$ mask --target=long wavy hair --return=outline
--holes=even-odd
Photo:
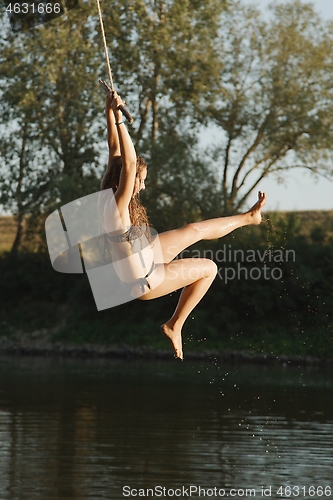
[[[114,192],[117,190],[119,183],[122,166],[122,161],[121,156],[116,156],[106,170],[101,183],[101,190],[109,189],[112,188]],[[141,203],[139,197],[139,193],[133,194],[129,204],[129,212],[131,224],[133,226],[145,226],[149,229],[149,221],[146,209]],[[138,156],[136,163],[136,178],[140,178],[142,171],[148,166],[142,156]]]

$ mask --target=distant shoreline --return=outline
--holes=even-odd
[[[302,234],[308,234],[309,230],[315,226],[322,226],[326,223],[327,224],[331,221],[333,221],[333,209],[323,210],[270,210],[264,212],[264,220],[269,218],[270,214],[278,213],[284,215],[289,216],[292,214],[298,217],[305,227],[305,231],[302,229]],[[1,236],[0,249],[0,254],[6,252],[10,252],[12,246],[15,239],[17,229],[17,225],[15,220],[15,216],[0,214],[0,232]],[[25,229],[24,228],[23,235],[23,242],[25,234]]]
[[[144,346],[140,347],[136,347],[125,344],[119,345],[94,344],[86,343],[81,345],[56,342],[52,342],[48,340],[35,339],[28,335],[24,335],[19,339],[13,339],[6,337],[0,337],[0,355],[17,356],[27,356],[77,358],[104,358],[129,360],[146,359],[167,360],[175,362],[180,362],[173,355],[171,349],[167,350],[162,350]],[[184,362],[193,360],[204,361],[211,361],[211,360],[233,364],[245,364],[295,366],[325,366],[333,364],[333,359],[327,358],[320,358],[312,356],[280,355],[262,353],[258,353],[248,350],[228,350],[222,351],[210,350],[206,350],[202,352],[188,351],[185,348]]]

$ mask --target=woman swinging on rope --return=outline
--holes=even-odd
[[[161,330],[171,341],[176,357],[183,359],[182,342],[182,327],[188,316],[210,287],[217,273],[217,266],[212,260],[204,258],[174,259],[186,248],[201,240],[210,240],[220,238],[240,227],[253,224],[261,224],[261,210],[266,200],[266,193],[259,192],[258,200],[248,212],[230,217],[223,217],[189,224],[181,228],[168,231],[158,235],[159,245],[150,244],[145,248],[144,259],[150,263],[143,271],[141,264],[136,266],[137,277],[131,280],[125,277],[124,281],[131,285],[131,295],[145,301],[163,296],[180,289],[182,290],[177,306],[171,318],[161,326]],[[112,188],[123,230],[116,231],[115,235],[109,237],[113,252],[121,254],[142,234],[140,227],[149,227],[146,211],[139,201],[139,192],[145,188],[145,181],[147,174],[147,166],[141,156],[137,157],[133,144],[123,120],[119,107],[124,106],[124,102],[115,92],[113,98],[109,94],[106,99],[106,114],[108,130],[109,162],[101,184],[101,191]]]

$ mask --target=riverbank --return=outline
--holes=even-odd
[[[203,242],[195,248],[196,256],[206,256],[207,249],[218,266],[218,274],[209,291],[191,314],[184,326],[183,335],[185,359],[200,359],[213,358],[260,363],[275,362],[293,364],[306,363],[319,364],[333,358],[333,212],[329,222],[324,223],[322,213],[309,213],[306,219],[292,213],[271,215],[268,229],[263,225],[228,236],[222,240]],[[73,356],[139,357],[160,357],[173,360],[173,354],[167,339],[159,333],[159,326],[173,313],[179,298],[179,291],[153,301],[134,301],[101,311],[97,311],[87,274],[74,275],[54,272],[47,253],[22,251],[16,254],[3,254],[0,258],[0,352],[12,353]]]
[[[52,341],[52,335],[48,329],[41,329],[28,334],[19,332],[10,337],[0,336],[0,355],[40,356],[69,357],[96,358],[133,359],[160,359],[180,362],[174,358],[171,348],[167,350],[144,346],[138,347],[125,344],[121,345],[116,345],[85,343],[81,345],[56,341]],[[216,361],[220,363],[246,363],[289,366],[320,365],[329,365],[333,363],[333,359],[310,356],[305,356],[265,353],[259,353],[249,350],[227,350],[221,351],[208,349],[201,352],[185,351],[184,361],[198,360],[207,361]]]

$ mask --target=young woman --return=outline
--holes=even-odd
[[[147,174],[147,166],[142,157],[137,157],[136,153],[119,108],[124,102],[116,93],[113,98],[109,95],[106,100],[106,114],[108,130],[109,162],[101,184],[101,190],[112,188],[117,208],[117,223],[106,229],[112,248],[112,255],[116,255],[119,262],[132,262],[128,265],[119,267],[118,274],[123,282],[131,288],[130,295],[146,301],[165,295],[182,288],[178,304],[172,316],[161,328],[163,333],[170,339],[177,357],[183,359],[181,330],[186,319],[210,287],[217,273],[217,266],[212,260],[202,258],[173,260],[186,248],[201,240],[210,240],[220,238],[240,227],[261,222],[261,210],[266,200],[266,193],[259,192],[258,200],[249,211],[243,214],[188,224],[184,227],[158,234],[159,244],[146,244],[141,252],[133,254],[129,250],[145,232],[149,241],[147,214],[138,197],[140,191],[145,188],[145,181]]]

